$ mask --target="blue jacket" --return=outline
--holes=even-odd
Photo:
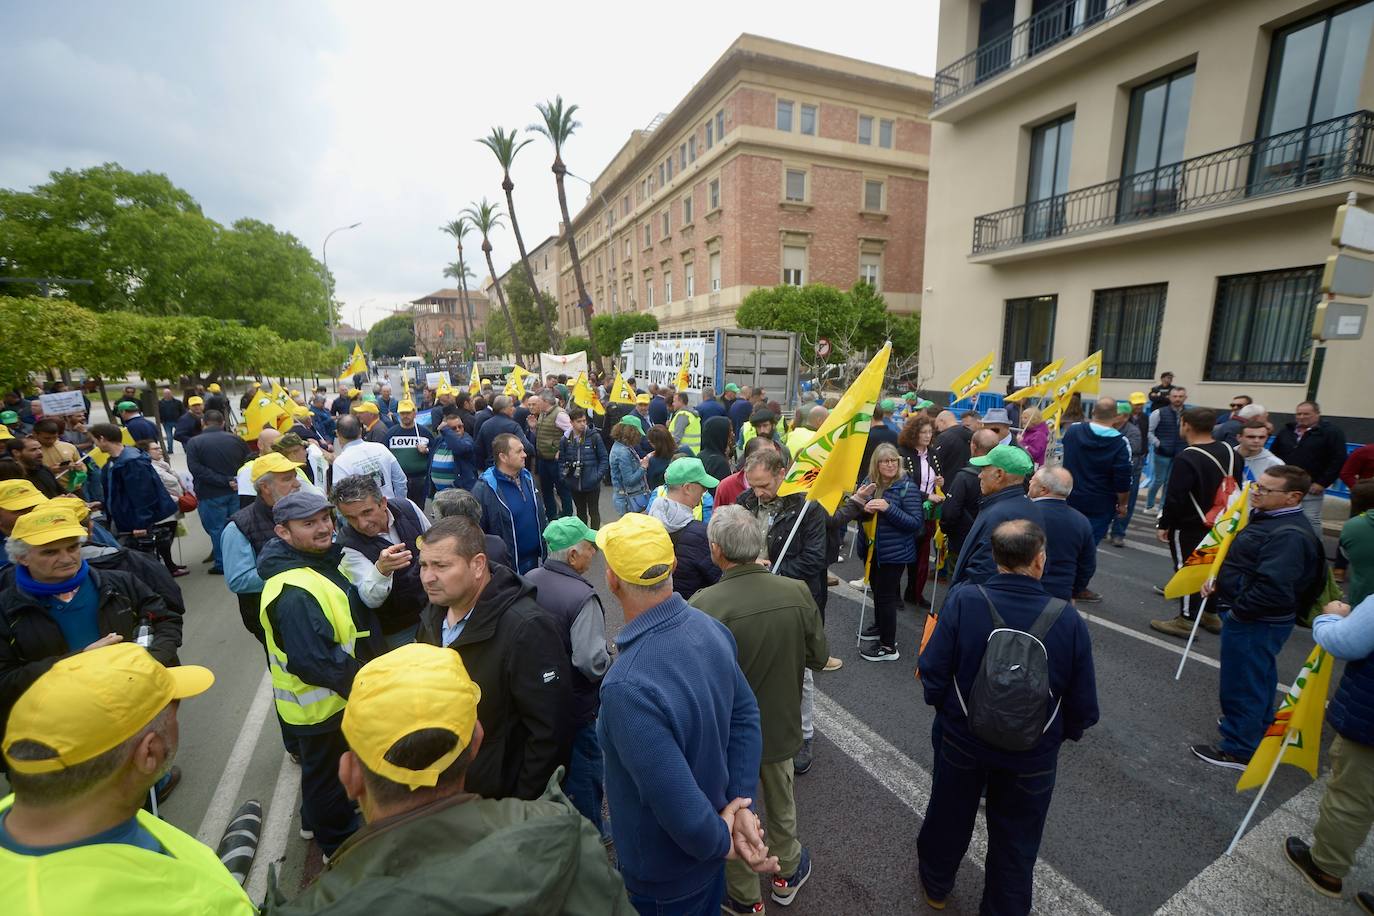
[[[399,402],[396,398],[386,398],[380,395],[376,395],[376,403],[378,408],[380,421],[389,427],[397,424],[398,420],[396,413],[397,406]]]
[[[446,426],[441,426],[434,431],[442,439],[442,446],[452,454],[454,470],[454,486],[463,489],[472,490],[477,478],[476,453],[476,446],[472,438],[465,432],[461,435]],[[432,462],[435,449],[431,447],[430,456]]]
[[[740,432],[744,423],[748,422],[754,408],[752,403],[741,398],[736,398],[729,408],[727,415],[733,424],[737,440],[740,436]]]
[[[1108,436],[1095,432],[1092,424],[1086,421],[1069,426],[1063,437],[1063,467],[1073,475],[1074,486],[1068,500],[1069,505],[1086,515],[1097,517],[1114,515],[1118,493],[1129,493],[1132,480],[1130,449],[1126,439],[1116,429],[1108,429]]]
[[[875,564],[882,565],[908,564],[917,560],[916,542],[924,528],[924,495],[909,476],[904,476],[885,491],[884,497],[890,504],[886,511],[877,513],[873,559]],[[838,507],[833,517],[834,525],[843,528],[851,520],[867,516],[859,501],[851,497]]]
[[[1320,615],[1313,622],[1313,639],[1334,656],[1346,661],[1344,672],[1327,706],[1327,719],[1334,730],[1344,738],[1368,746],[1374,746],[1374,595],[1354,607],[1347,616]]]
[[[631,496],[648,491],[646,472],[641,466],[633,448],[617,441],[611,448],[609,456],[609,471],[611,483],[614,490]]]
[[[1324,550],[1303,513],[1297,508],[1291,511],[1272,514],[1257,511],[1251,515],[1246,527],[1237,534],[1217,575],[1217,601],[1220,608],[1228,609],[1239,620],[1250,622],[1281,623],[1293,622],[1299,613],[1306,615],[1326,581],[1326,564]]]
[[[623,876],[629,892],[668,901],[700,888],[718,876],[732,841],[718,813],[733,797],[755,798],[762,750],[760,715],[755,696],[738,665],[736,641],[725,626],[673,595],[627,624],[614,638],[620,654],[602,681],[598,732],[605,759],[605,789],[613,815],[612,828]]]
[[[516,435],[524,445],[527,455],[534,455],[534,448],[521,425],[505,414],[495,414],[483,422],[475,438],[476,451],[474,460],[478,469],[490,467],[493,462],[491,448],[492,441],[500,434],[509,434]]]
[[[124,421],[124,425],[135,442],[146,439],[150,439],[154,441],[161,441],[161,435],[156,424],[140,414]]]
[[[517,481],[491,467],[486,469],[478,478],[471,491],[482,507],[482,527],[485,532],[501,538],[508,550],[516,572],[522,574],[540,564],[548,553],[541,533],[546,525],[542,504],[536,492],[530,472],[522,468]]]
[[[335,420],[327,409],[311,405],[310,410],[314,418],[314,428],[319,435],[331,440],[335,437]]]
[[[136,530],[147,529],[177,512],[177,505],[168,493],[147,454],[135,448],[126,446],[118,457],[110,460],[102,470],[102,481],[105,509],[118,531],[126,535]]]
[[[667,425],[669,414],[668,405],[665,398],[660,395],[652,397],[648,406],[648,412],[651,422],[655,425]]]
[[[560,468],[572,489],[578,492],[586,492],[598,489],[609,470],[608,455],[604,441],[597,431],[589,427],[586,433],[580,440],[568,435],[561,440],[559,455]],[[568,470],[575,471],[569,476]]]
[[[1096,568],[1097,545],[1090,522],[1084,515],[1061,499],[1045,497],[1032,501],[1042,513],[1046,535],[1046,548],[1047,558],[1041,584],[1050,595],[1069,601],[1079,592],[1087,588]]]
[[[726,416],[726,407],[717,399],[713,398],[709,400],[704,399],[696,406],[696,411],[702,422],[713,417]]]
[[[951,581],[951,587],[963,583],[984,583],[998,572],[991,550],[991,532],[1002,522],[1014,519],[1030,519],[1044,530],[1045,521],[1039,505],[1030,501],[1019,486],[1014,486],[981,499],[977,518],[965,538]]]
[[[983,593],[971,586],[949,593],[928,644],[918,660],[925,702],[936,710],[937,725],[986,765],[1022,772],[1033,772],[1050,768],[1063,740],[1078,740],[1099,718],[1091,644],[1086,624],[1072,605],[1066,607],[1043,641],[1048,659],[1050,688],[1059,711],[1036,746],[1025,752],[1009,752],[990,747],[971,734],[963,707],[970,697],[993,625]],[[1039,582],[1027,576],[999,573],[989,578],[983,585],[1002,619],[1010,626],[1028,631],[1050,598]]]

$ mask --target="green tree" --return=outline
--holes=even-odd
[[[565,339],[562,346],[561,355],[568,355],[583,351],[590,351],[591,347],[591,342],[589,338],[579,335],[574,335]]]
[[[474,328],[468,312],[467,300],[468,296],[467,280],[472,277],[472,273],[465,263],[463,252],[463,242],[473,227],[471,221],[465,216],[461,216],[439,228],[454,239],[457,249],[458,261],[445,268],[444,276],[458,280],[462,298],[460,309],[465,335],[465,343],[470,343],[474,338]]]
[[[11,330],[0,335],[0,383],[6,390],[27,384],[31,372],[80,366],[88,345],[98,334],[99,323],[98,316],[67,301],[34,297],[0,297],[0,325]]]
[[[638,312],[625,312],[617,314],[603,314],[595,316],[591,323],[592,338],[595,342],[595,352],[619,355],[622,342],[636,333],[657,331],[659,327],[657,318],[653,314]]]
[[[522,267],[517,264],[511,270],[504,288],[505,297],[526,357],[534,360],[540,352],[552,352],[552,344],[532,287]],[[508,331],[496,323],[488,323],[487,337],[489,352],[501,353],[510,350]],[[541,292],[539,296],[545,306],[551,305],[548,295]]]
[[[327,290],[322,268],[308,249],[294,236],[255,219],[240,219],[229,229],[218,229],[210,260],[194,276],[193,288],[200,291],[207,309],[191,309],[194,313],[243,320],[247,325],[269,327],[285,339],[328,340]]]
[[[399,357],[411,354],[415,345],[414,324],[412,316],[408,314],[399,314],[386,317],[375,323],[367,334],[365,349],[374,354],[391,357]]]
[[[482,236],[482,248],[491,277],[496,277],[492,255],[492,246],[489,238],[491,231],[501,225],[501,214],[499,206],[491,204],[483,197],[480,203],[475,203],[463,212]],[[509,342],[510,346],[509,352],[513,353],[517,363],[522,361],[521,340],[505,298],[501,285],[495,283],[498,302],[505,318],[510,336]]]

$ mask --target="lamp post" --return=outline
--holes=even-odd
[[[333,282],[328,270],[327,255],[327,248],[328,242],[333,235],[341,231],[351,230],[361,225],[360,221],[350,225],[338,227],[330,231],[326,236],[322,244],[322,260],[325,273],[327,301],[327,310],[330,326],[331,346],[337,345],[337,323],[334,318],[333,295]]]

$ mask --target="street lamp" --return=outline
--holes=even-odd
[[[333,296],[333,282],[328,270],[327,257],[327,247],[329,239],[335,234],[339,232],[353,229],[361,225],[360,221],[350,225],[338,227],[330,231],[326,236],[322,244],[322,259],[325,272],[327,300],[327,308],[330,324],[331,346],[337,345],[337,324],[334,319]]]

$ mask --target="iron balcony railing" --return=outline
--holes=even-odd
[[[1272,195],[1352,178],[1374,178],[1374,113],[1364,110],[1333,119],[1048,198],[975,217],[972,253],[978,255],[1057,237],[1077,235],[1119,225],[1218,207],[1252,198]]]
[[[1087,31],[1120,14],[1141,0],[1061,0],[1017,24],[1009,31],[982,44],[973,51],[937,72],[934,82],[933,108],[938,107],[972,90],[983,83],[1024,63],[1031,58],[1068,39]]]

